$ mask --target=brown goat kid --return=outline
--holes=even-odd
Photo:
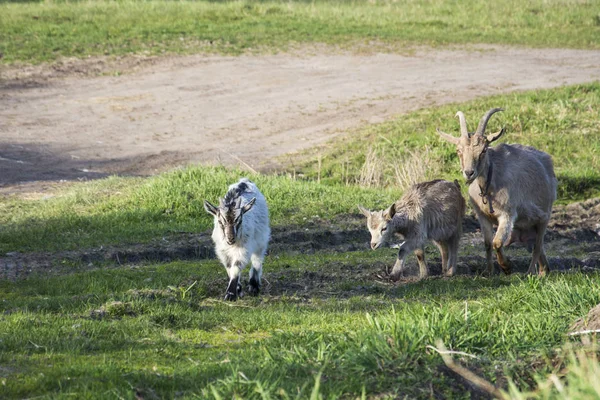
[[[498,263],[505,274],[511,273],[511,263],[504,254],[503,247],[517,241],[529,242],[534,241],[532,259],[528,271],[531,275],[536,272],[536,264],[539,264],[539,274],[544,275],[550,270],[543,246],[544,237],[556,196],[557,180],[554,173],[552,160],[549,155],[532,147],[515,144],[501,144],[492,148],[488,146],[503,135],[504,128],[496,133],[484,135],[487,124],[491,116],[502,109],[495,108],[488,111],[482,118],[475,132],[469,134],[464,114],[459,110],[456,115],[459,119],[461,136],[457,138],[441,131],[437,130],[441,137],[456,146],[463,175],[469,185],[469,197],[480,224],[484,238],[489,275],[493,273],[492,246],[496,252]],[[495,236],[493,232],[494,224],[498,226]]]
[[[405,270],[405,258],[410,252],[414,252],[417,258],[420,269],[420,279],[429,276],[423,248],[427,240],[431,240],[436,244],[440,251],[442,259],[442,272],[448,276],[454,275],[456,271],[457,257],[459,242],[462,231],[462,221],[465,211],[465,201],[461,194],[458,182],[450,182],[442,180],[429,181],[412,185],[404,195],[387,209],[373,212],[359,206],[361,213],[367,217],[367,225],[371,235],[371,248],[375,250],[390,240],[395,233],[402,235],[405,240],[399,247],[398,257],[391,273],[391,279],[398,280]]]

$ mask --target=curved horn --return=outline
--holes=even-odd
[[[476,131],[475,134],[483,135],[485,131],[487,124],[489,120],[493,114],[500,111],[504,111],[504,109],[500,108],[493,108],[488,111],[481,119],[478,126]]]
[[[469,137],[466,120],[464,113],[462,111],[458,111],[455,116],[459,118],[460,127],[461,133],[462,136]]]

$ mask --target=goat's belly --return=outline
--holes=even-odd
[[[533,243],[537,236],[536,230],[532,228],[526,229],[513,228],[511,235],[505,243],[505,247],[512,243],[516,243],[520,242],[525,243]]]

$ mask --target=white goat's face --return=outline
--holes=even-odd
[[[236,202],[229,204],[225,204],[221,201],[218,208],[205,200],[204,205],[206,211],[215,217],[215,224],[217,224],[221,230],[224,238],[228,245],[232,245],[236,243],[240,232],[244,213],[245,213],[251,209],[256,199],[253,199],[242,207],[240,198]]]
[[[387,243],[392,235],[392,229],[390,229],[390,222],[395,212],[395,206],[394,205],[386,210],[378,211],[370,211],[360,206],[359,209],[363,215],[367,216],[367,226],[371,236],[370,247],[374,250]]]
[[[476,131],[470,134],[467,129],[467,125],[464,114],[459,110],[456,115],[459,119],[460,123],[461,136],[458,138],[441,131],[437,130],[441,137],[445,140],[456,145],[458,155],[460,160],[462,173],[464,177],[469,184],[475,180],[480,175],[487,163],[487,151],[490,143],[500,138],[504,132],[504,128],[498,132],[487,135],[484,134],[490,117],[495,113],[503,110],[499,108],[493,108],[486,113],[480,121]]]

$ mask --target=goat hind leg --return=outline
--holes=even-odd
[[[532,259],[527,274],[535,274],[537,271],[540,276],[545,275],[549,270],[547,260],[543,248],[543,244],[546,227],[548,223],[543,223],[536,226],[536,235],[535,242],[532,254]],[[536,269],[536,264],[539,264],[539,273]],[[543,259],[541,258],[543,253]]]
[[[434,241],[439,250],[441,255],[442,271],[442,275],[446,275],[447,273],[448,268],[449,252],[449,248],[448,243],[444,242],[440,242]]]
[[[415,254],[420,268],[419,277],[421,279],[425,278],[428,276],[428,272],[427,265],[425,259],[425,254],[423,249],[422,247],[415,250],[414,249],[414,254]]]
[[[259,254],[253,254],[251,258],[251,263],[249,285],[248,290],[249,294],[255,296],[259,294],[261,285],[262,271],[262,265],[264,256]]]
[[[457,267],[458,248],[459,246],[460,236],[455,234],[450,240],[448,244],[449,253],[448,260],[448,266],[447,270],[446,275],[450,277],[455,275]]]
[[[539,274],[543,276],[550,272],[549,264],[544,250],[543,247],[542,247],[538,264],[539,266]]]

